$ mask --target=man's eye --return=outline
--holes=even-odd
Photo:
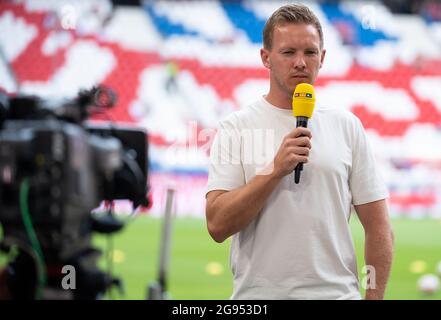
[[[306,54],[309,55],[314,55],[318,52],[314,51],[306,51]]]

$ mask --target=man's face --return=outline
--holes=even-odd
[[[291,97],[297,84],[302,83],[306,83],[313,84],[317,78],[319,70],[322,66],[325,54],[325,50],[320,50],[320,40],[319,33],[313,25],[302,24],[286,23],[275,27],[273,33],[272,50],[261,49],[261,56],[263,64],[270,70],[271,84],[273,90],[277,90],[278,93],[285,94]]]

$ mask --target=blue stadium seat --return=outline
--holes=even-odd
[[[353,38],[354,43],[353,44],[365,46],[373,46],[378,40],[396,41],[397,39],[389,36],[378,30],[368,29],[363,27],[362,23],[355,17],[351,14],[344,12],[338,4],[322,3],[321,7],[323,11],[326,15],[329,21],[335,26],[343,24],[352,29],[354,40]]]
[[[246,8],[244,6],[242,2],[222,2],[222,5],[229,18],[237,29],[243,30],[246,34],[252,43],[262,43],[262,37],[261,30],[263,29],[265,22],[264,20],[256,16],[253,12]]]
[[[153,5],[149,4],[145,4],[144,8],[147,12],[160,33],[165,37],[168,37],[172,35],[182,35],[197,36],[201,36],[197,32],[185,29],[185,26],[171,22],[168,18],[158,15],[155,10]]]

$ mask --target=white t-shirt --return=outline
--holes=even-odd
[[[234,278],[234,290],[231,299],[360,299],[356,258],[349,225],[351,204],[357,205],[387,198],[388,192],[379,174],[361,122],[349,111],[316,107],[308,126],[312,132],[311,149],[308,163],[304,165],[299,184],[294,183],[294,173],[285,176],[270,196],[258,216],[245,228],[233,235],[230,254],[230,264]],[[268,163],[272,161],[284,137],[296,127],[296,121],[291,110],[280,109],[270,104],[263,97],[255,103],[230,115],[220,123],[220,128],[212,144],[207,192],[214,190],[231,190],[246,184]]]

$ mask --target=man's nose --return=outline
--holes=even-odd
[[[299,53],[300,54],[295,55],[293,63],[295,69],[302,69],[306,68],[306,64],[304,55]]]

